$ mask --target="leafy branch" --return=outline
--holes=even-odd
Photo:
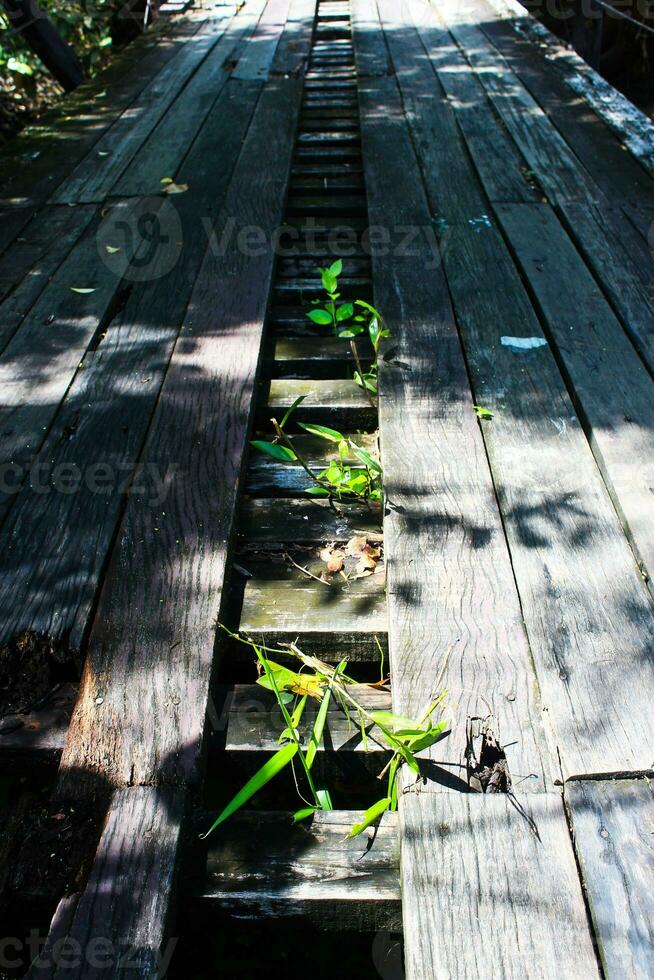
[[[360,728],[364,746],[367,750],[366,726],[375,725],[379,739],[392,754],[378,778],[386,780],[385,795],[368,808],[357,823],[350,829],[349,837],[355,837],[380,818],[385,811],[397,809],[399,769],[406,764],[416,775],[420,773],[416,753],[433,745],[447,734],[447,722],[443,720],[434,721],[433,715],[442,705],[444,693],[433,701],[419,720],[401,716],[389,711],[371,711],[361,704],[354,692],[360,685],[346,673],[347,663],[344,659],[335,668],[303,652],[294,644],[282,647],[266,647],[221,626],[229,636],[251,647],[255,653],[261,670],[257,683],[273,693],[281,712],[285,726],[279,737],[280,748],[246,783],[221,812],[207,832],[205,837],[243,806],[274,777],[298,759],[304,772],[312,799],[294,814],[295,821],[307,819],[319,810],[334,809],[328,789],[316,787],[311,770],[323,738],[330,707],[332,703]],[[309,697],[320,704],[312,727],[303,734],[300,728]],[[268,658],[268,653],[290,657],[297,662],[298,668],[294,670]]]

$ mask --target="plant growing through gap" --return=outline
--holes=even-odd
[[[305,777],[308,797],[302,796],[297,778],[295,782],[303,806],[294,813],[295,822],[312,817],[317,811],[334,809],[329,790],[316,785],[311,770],[323,739],[329,711],[332,706],[343,712],[351,723],[359,728],[365,750],[368,745],[368,728],[376,727],[376,737],[392,754],[378,778],[385,781],[385,794],[364,812],[360,821],[352,826],[348,837],[356,837],[388,811],[396,811],[398,796],[398,772],[404,764],[420,776],[416,753],[433,745],[447,735],[447,721],[434,719],[433,714],[441,707],[445,692],[438,696],[418,719],[403,717],[389,711],[369,711],[356,697],[358,683],[347,674],[347,660],[342,660],[335,668],[303,652],[294,644],[276,647],[267,647],[232,632],[221,624],[221,628],[231,637],[250,646],[256,655],[260,671],[257,684],[273,692],[285,724],[278,740],[280,747],[248,781],[223,809],[203,838],[245,805],[253,796],[283,770],[298,763]],[[319,707],[312,725],[302,725],[309,698],[318,702]],[[267,657],[268,652],[276,657],[290,656],[298,664],[295,670]]]
[[[300,396],[287,411],[280,422],[273,418],[272,422],[276,436],[271,440],[251,440],[251,446],[282,463],[299,463],[313,483],[305,490],[310,495],[341,499],[356,498],[373,501],[382,500],[382,465],[369,452],[356,444],[351,438],[336,430],[322,425],[298,422],[299,427],[312,435],[338,445],[338,458],[330,461],[328,466],[318,473],[312,469],[293,438],[286,430],[287,423],[305,396]],[[353,458],[357,459],[359,464],[348,462]]]
[[[378,387],[377,382],[379,346],[381,339],[390,336],[381,315],[372,305],[363,300],[357,299],[352,302],[339,303],[340,294],[338,286],[338,281],[343,269],[342,259],[338,259],[327,268],[318,267],[325,296],[323,305],[308,312],[307,316],[315,325],[330,326],[338,337],[349,340],[357,368],[354,374],[354,381],[370,395],[376,396]],[[362,362],[356,343],[356,338],[367,333],[373,350],[373,360],[367,371],[363,370]]]

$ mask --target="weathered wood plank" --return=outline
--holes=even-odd
[[[474,147],[476,163],[490,201],[537,201],[541,194],[527,181],[525,161],[506,132],[497,122],[485,91],[479,80],[469,67],[449,33],[444,28],[434,7],[428,4],[411,6],[412,18],[440,82],[447,96],[457,122],[469,146]]]
[[[463,980],[549,980],[553,977],[600,978],[561,797],[554,793],[536,794],[520,798],[520,807],[504,795],[406,794],[400,813],[401,860],[406,979]]]
[[[565,788],[565,798],[570,815],[573,838],[599,949],[599,955],[607,979],[614,980],[625,977],[650,978],[654,977],[654,909],[652,895],[652,868],[654,864],[654,840],[652,836],[654,821],[654,796],[650,779],[609,781],[581,781],[568,783]]]
[[[274,55],[270,70],[274,74],[297,75],[303,68],[309,55],[316,14],[316,0],[291,0],[285,28]]]
[[[304,396],[304,401],[298,405],[292,416],[294,421],[299,421],[330,424],[338,422],[342,427],[352,429],[367,428],[374,425],[376,420],[376,410],[364,390],[352,380],[314,379],[285,379],[273,379],[267,383],[268,396],[258,409],[257,416],[263,422],[269,422],[271,417],[277,417],[279,421],[284,413],[298,397]]]
[[[144,980],[165,974],[175,946],[174,940],[168,938],[170,923],[170,894],[174,885],[179,841],[179,829],[183,815],[183,793],[179,788],[135,786],[115,792],[86,887],[74,910],[67,908],[67,922],[60,938],[75,955],[61,958],[56,944],[45,948],[27,973],[30,980],[47,976],[61,980],[65,978],[133,977]],[[61,900],[70,906],[71,898]]]
[[[268,77],[273,60],[284,29],[289,10],[289,0],[268,0],[250,42],[246,47],[235,68],[233,74],[234,78],[249,79],[258,79],[264,82]]]
[[[177,97],[180,91],[217,43],[225,30],[225,20],[220,15],[208,21],[203,30],[187,40],[179,52],[150,82],[138,97],[129,107],[94,144],[92,150],[72,169],[68,178],[52,199],[58,203],[102,202],[111,191],[112,187],[132,158]],[[159,174],[163,178],[169,174]]]
[[[271,252],[247,259],[233,241],[225,255],[217,256],[208,250],[190,301],[184,329],[173,355],[144,450],[144,459],[162,466],[174,460],[178,474],[167,497],[165,519],[155,519],[148,502],[133,495],[127,507],[94,624],[86,670],[62,763],[73,784],[75,772],[102,773],[111,783],[146,783],[167,779],[182,782],[195,779],[213,647],[213,625],[218,615],[228,546],[232,536],[234,516],[272,271]],[[272,80],[262,95],[222,208],[219,225],[235,214],[240,225],[258,223],[269,232],[278,225],[290,163],[291,145],[288,137],[299,109],[300,85],[296,80]],[[131,735],[117,744],[110,734],[115,725]],[[153,714],[168,721],[152,731],[147,720]],[[258,164],[264,153],[269,165],[263,175]],[[103,704],[96,705],[98,684],[103,688]],[[125,683],[132,694],[128,702],[124,699]]]
[[[617,236],[614,225],[612,209],[568,204],[560,210],[569,233],[586,259],[599,283],[619,316],[627,332],[653,375],[654,373],[654,280],[651,269],[651,252],[641,243],[639,248],[633,241],[626,247],[624,229]]]
[[[389,59],[380,23],[376,0],[351,0],[350,4],[352,35],[353,35],[357,73],[359,78],[389,75]]]
[[[355,661],[380,662],[378,641],[386,649],[387,618],[384,568],[380,562],[375,573],[362,579],[346,581],[335,575],[330,585],[319,583],[288,563],[276,565],[239,556],[238,565],[248,573],[248,577],[239,576],[233,587],[235,593],[243,593],[239,630],[268,644],[299,641],[302,648],[332,663],[337,663],[342,656]],[[252,661],[251,652],[240,643],[229,652],[237,659]],[[312,566],[316,575],[321,570],[306,555],[300,554],[294,558],[303,567]]]
[[[24,229],[0,262],[0,296],[2,300],[0,307],[0,354],[7,344],[60,265],[93,218],[93,210],[90,206],[73,209],[55,206],[40,210]]]
[[[213,108],[230,76],[229,67],[223,66],[236,47],[247,39],[257,23],[263,4],[250,2],[227,27],[224,34],[213,48],[138,150],[119,179],[112,188],[112,195],[121,196],[156,194],[161,188],[161,179],[176,178],[181,183],[187,183],[179,176],[180,168],[188,171],[188,166],[183,162],[192,145],[202,126],[209,127],[216,117]],[[196,185],[188,183],[193,194]],[[203,133],[198,138],[202,141]]]
[[[243,813],[225,824],[208,839],[204,879],[197,893],[201,899],[238,916],[268,917],[301,916],[326,928],[364,930],[398,928],[400,916],[400,898],[396,822],[394,814],[386,814],[374,834],[374,843],[369,847],[369,837],[344,840],[350,828],[361,816],[356,811],[336,811],[315,814],[313,821],[294,824],[290,815],[274,813]],[[210,827],[211,815],[206,814],[205,824]]]
[[[72,166],[83,158],[90,149],[163,67],[182,49],[186,39],[199,31],[203,22],[192,15],[176,21],[167,27],[161,24],[133,42],[122,56],[118,58],[94,80],[82,86],[47,113],[39,123],[29,127],[10,143],[0,156],[0,200],[5,204],[39,203],[48,198],[70,174]],[[111,98],[106,95],[110,88]]]
[[[587,99],[575,97],[565,82],[559,65],[546,57],[526,35],[515,31],[507,21],[502,18],[488,0],[469,0],[469,9],[474,12],[481,29],[507,60],[518,77],[541,107],[609,200],[651,206],[654,202],[654,183],[651,178],[631,155],[624,152],[622,144],[603,119],[596,115]]]
[[[522,790],[542,789],[549,776],[533,668],[502,525],[455,322],[441,269],[424,239],[410,257],[373,255],[375,305],[382,311],[391,333],[392,358],[380,364],[380,430],[387,502],[384,525],[388,561],[389,639],[395,710],[415,716],[427,708],[436,684],[450,692],[454,734],[431,750],[431,756],[465,782],[466,719],[470,716],[494,714],[515,778],[535,774],[519,785]],[[408,227],[427,227],[431,217],[395,80],[373,80],[360,82],[363,139],[371,224],[383,224],[390,207],[398,224]],[[393,56],[399,31],[386,34]],[[404,30],[420,44],[413,27],[407,22]],[[424,147],[427,137],[422,130],[418,140]],[[383,151],[388,145],[395,147],[391,157]],[[398,76],[403,68],[395,61]]]
[[[644,571],[654,577],[654,509],[651,501],[654,482],[654,383],[592,277],[548,205],[497,205],[496,212],[525,277],[533,290],[555,350],[567,376],[574,399],[579,408],[590,443],[616,507]],[[523,356],[516,351],[516,360]]]
[[[153,516],[162,517],[170,480],[175,478],[174,462],[168,461],[163,471],[146,459],[136,464],[206,246],[206,239],[197,233],[201,220],[213,221],[217,216],[262,86],[258,83],[231,81],[221,95],[181,173],[192,188],[175,207],[152,213],[164,238],[139,281],[130,283],[131,292],[122,310],[115,315],[97,349],[85,356],[83,369],[76,374],[41,449],[30,464],[31,478],[21,491],[18,478],[15,494],[8,495],[13,510],[0,535],[3,564],[0,582],[0,643],[27,630],[48,635],[56,643],[64,641],[74,651],[80,650],[89,625],[89,616],[127,492],[151,503]],[[75,493],[62,493],[55,474],[69,473]],[[125,236],[117,235],[114,243],[123,242]],[[44,484],[51,492],[39,492]]]
[[[501,54],[491,45],[476,24],[476,15],[465,0],[438,0],[437,9],[488,93],[492,103],[551,201],[555,204],[573,201],[588,203],[603,202],[603,195],[553,124],[517,77]]]
[[[269,542],[313,542],[346,541],[359,532],[379,532],[381,528],[381,507],[374,503],[357,502],[332,504],[324,500],[289,500],[284,498],[246,500],[241,508],[239,525],[241,534],[250,541]]]
[[[22,464],[38,449],[60,402],[77,371],[86,351],[108,314],[121,283],[121,277],[114,267],[100,259],[97,246],[108,219],[95,216],[55,274],[0,355],[0,388],[3,392],[0,407],[0,456],[3,461]],[[143,212],[153,213],[162,202],[118,203],[108,216],[111,223],[136,221]],[[125,267],[139,255],[139,246],[130,241],[124,248]],[[89,290],[88,294],[75,292],[75,289]],[[147,243],[141,242],[141,255]]]
[[[654,695],[654,680],[646,660],[654,629],[650,600],[552,354],[546,346],[527,351],[519,362],[511,349],[501,343],[502,335],[543,338],[540,325],[500,235],[489,219],[475,227],[464,221],[450,227],[442,257],[466,352],[475,400],[495,413],[483,429],[512,558],[512,564],[544,704],[566,774],[647,770],[651,752],[638,711],[625,717],[623,703],[646,704]],[[444,196],[437,169],[431,166],[433,128],[417,112],[408,114],[421,154],[426,188],[433,210],[456,221],[457,205]],[[411,90],[411,61],[402,61],[391,32],[388,36],[401,88]],[[458,161],[462,196],[466,196],[464,166]],[[453,158],[464,152],[454,141],[449,147]],[[433,110],[425,101],[422,111],[428,118]],[[469,169],[466,181],[474,187],[476,179]]]

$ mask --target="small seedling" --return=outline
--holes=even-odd
[[[337,303],[340,296],[338,288],[338,280],[343,268],[342,260],[338,259],[327,268],[318,267],[326,297],[323,305],[308,312],[307,316],[314,324],[332,327],[335,334],[342,339],[349,340],[357,367],[354,376],[355,382],[367,392],[376,396],[377,390],[378,354],[381,339],[390,336],[380,313],[370,304],[363,300],[358,299],[353,302]],[[374,359],[369,369],[364,372],[356,343],[356,338],[366,333],[369,337],[374,353]]]
[[[473,407],[476,414],[479,419],[484,420],[489,420],[493,418],[493,412],[490,410],[479,405],[474,405]]]
[[[285,724],[278,740],[281,747],[247,782],[220,813],[203,838],[229,818],[280,772],[297,761],[304,772],[308,798],[300,797],[304,805],[293,815],[296,822],[312,817],[318,810],[332,810],[333,806],[328,789],[317,787],[312,774],[312,767],[323,739],[330,706],[342,711],[352,725],[359,728],[366,751],[369,728],[375,726],[375,739],[393,754],[380,774],[380,779],[386,779],[385,795],[371,806],[352,827],[348,836],[354,838],[382,817],[384,812],[397,809],[398,791],[397,776],[403,763],[419,776],[421,771],[415,753],[428,748],[447,735],[448,723],[444,720],[434,720],[434,713],[443,706],[444,692],[432,702],[420,719],[402,717],[390,711],[369,711],[356,698],[357,682],[347,674],[347,662],[343,659],[336,668],[302,652],[295,644],[269,648],[221,627],[232,638],[249,645],[256,655],[260,671],[257,683],[274,694]],[[313,724],[303,731],[303,717],[309,698],[320,704]],[[297,669],[291,669],[268,657],[268,652],[275,657],[290,657],[297,662]],[[300,786],[296,777],[295,782],[300,794]]]
[[[300,396],[285,414],[281,421],[271,420],[276,433],[274,440],[252,440],[250,445],[280,462],[299,464],[313,482],[305,491],[312,496],[343,499],[358,498],[369,500],[382,500],[382,467],[378,460],[343,433],[325,426],[308,423],[297,423],[303,430],[313,435],[338,445],[338,458],[330,461],[329,465],[320,472],[314,472],[300,451],[294,439],[286,432],[285,427],[304,396]],[[354,457],[363,465],[353,464],[347,461]]]

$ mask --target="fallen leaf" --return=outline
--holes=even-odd
[[[186,192],[189,189],[187,184],[182,184],[170,183],[163,189],[163,193],[168,194],[178,194]]]
[[[160,183],[164,185],[174,183],[173,178],[167,177],[163,177],[165,178],[161,178]]]
[[[76,293],[81,294],[89,294],[95,292],[95,287],[91,288],[81,287],[70,287],[70,290]]]
[[[356,556],[362,552],[367,545],[367,540],[365,536],[355,536],[349,539],[345,547],[346,554],[350,556]]]
[[[121,251],[120,247],[110,246],[111,245],[106,245],[105,247],[106,251],[110,254],[114,254]]]

